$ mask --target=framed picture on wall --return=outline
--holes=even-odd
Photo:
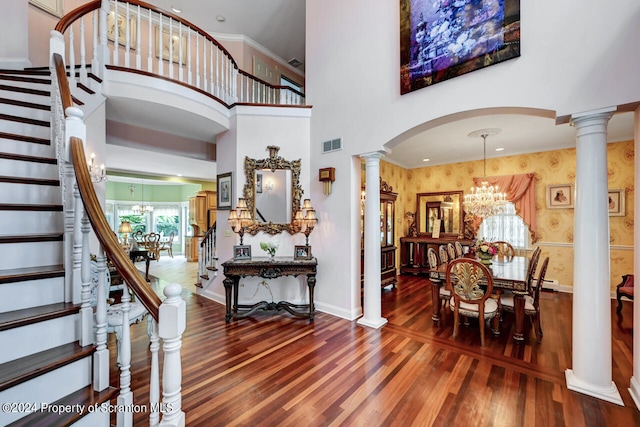
[[[115,12],[111,11],[107,18],[107,38],[111,41],[115,41],[115,34],[116,22],[117,24],[118,32],[118,43],[121,45],[126,45],[127,37],[126,15],[122,13],[118,13],[117,22],[115,18]],[[129,23],[129,49],[135,49],[137,42],[137,31],[136,20],[130,16]]]
[[[171,35],[171,41],[168,27],[167,29],[163,28],[162,33],[162,59],[168,61],[170,60],[169,53],[170,47],[172,52],[171,60],[173,63],[185,65],[187,53],[187,40],[184,33],[181,35],[174,31]],[[155,28],[155,47],[156,57],[159,57],[160,53],[160,46],[159,29],[157,25]],[[182,50],[180,47],[181,44]]]
[[[546,195],[546,205],[547,209],[553,209],[574,208],[574,197],[573,184],[556,184],[554,185],[548,185]]]
[[[625,216],[625,189],[613,189],[608,191],[608,208],[609,216]]]
[[[64,0],[29,0],[29,3],[53,15],[58,17],[62,17],[64,13],[63,8],[64,10]]]
[[[230,171],[229,173],[221,174],[217,175],[217,210],[229,210],[231,209],[233,193],[232,195],[232,174]]]

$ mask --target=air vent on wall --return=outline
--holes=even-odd
[[[288,61],[288,62],[290,65],[296,68],[303,64],[302,63],[302,62],[295,58],[293,58]]]
[[[333,151],[341,150],[342,148],[341,138],[331,140],[322,142],[322,153],[325,153]]]

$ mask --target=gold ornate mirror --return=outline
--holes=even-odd
[[[288,161],[278,156],[279,146],[268,146],[269,158],[263,159],[253,159],[246,157],[244,165],[246,182],[244,188],[244,196],[249,211],[254,222],[246,231],[252,235],[256,234],[261,231],[271,234],[279,234],[285,230],[294,235],[298,230],[293,221],[296,211],[299,209],[303,191],[299,183],[301,164],[301,159]]]
[[[440,237],[458,237],[463,234],[464,226],[464,213],[462,209],[463,191],[450,191],[448,192],[418,193],[417,198],[416,223],[418,226],[418,235],[432,235],[434,224],[440,224]]]

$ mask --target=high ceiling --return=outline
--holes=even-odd
[[[554,117],[542,117],[530,115],[494,114],[479,117],[467,118],[419,132],[394,142],[391,152],[385,159],[407,168],[483,159],[482,137],[468,137],[470,133],[483,128],[497,128],[501,130],[500,134],[487,137],[487,158],[497,157],[575,147],[575,130],[567,124],[556,125]],[[304,64],[299,68],[304,70],[305,56],[305,0],[147,0],[152,4],[168,11],[174,7],[182,10],[180,16],[212,34],[244,34],[285,61],[295,58]],[[156,156],[153,171],[165,171],[169,175],[179,174],[210,181],[216,172],[202,162],[202,175],[195,166],[193,159],[170,156]],[[611,142],[633,139],[633,113],[616,113],[609,123],[607,139]],[[148,160],[149,152],[119,147],[117,155],[128,157],[128,164],[133,165],[147,163],[130,161],[139,155]],[[157,110],[147,119],[157,121],[156,129],[161,130],[163,122],[168,123]],[[169,132],[197,139],[191,130],[172,127]],[[115,157],[109,161],[121,166],[115,169],[124,170],[126,162],[120,162]],[[122,118],[128,115],[127,110],[120,110]],[[218,16],[224,17],[224,21],[216,20]],[[504,148],[499,153],[496,148]],[[109,156],[117,154],[109,151]],[[136,108],[139,115],[142,109]],[[145,117],[136,117],[144,121]]]

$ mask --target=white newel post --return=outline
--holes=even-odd
[[[81,253],[81,288],[79,298],[81,302],[80,316],[81,320],[80,322],[81,328],[80,343],[83,347],[94,343],[93,326],[93,310],[90,305],[91,293],[91,280],[90,263],[89,240],[89,233],[91,229],[88,218],[82,208],[77,214],[82,214],[81,227],[82,240]],[[74,294],[74,301],[77,299]]]
[[[125,282],[123,287],[121,300],[122,316],[122,326],[121,335],[118,340],[117,359],[120,366],[120,393],[117,398],[117,405],[123,407],[131,407],[133,404],[133,393],[130,388],[131,384],[131,355],[130,322],[130,301],[131,299],[128,285]],[[133,427],[133,415],[131,411],[118,411],[117,416],[117,427]]]
[[[163,388],[162,411],[163,415],[160,426],[182,427],[185,425],[185,415],[181,408],[181,385],[182,375],[180,350],[182,343],[182,335],[186,327],[186,304],[181,297],[182,287],[178,284],[170,284],[163,289],[166,297],[159,310],[159,335],[163,342],[164,361],[162,382]]]
[[[640,334],[636,333],[633,336],[633,375],[630,380],[630,386],[629,391],[637,408],[640,409]],[[634,146],[636,155],[634,160],[635,164],[635,171],[634,186],[636,189],[640,188],[640,174],[636,171],[640,171],[640,106],[634,111]],[[640,247],[640,227],[634,227],[634,257],[634,271],[640,271],[640,251],[636,249]],[[633,304],[633,325],[640,325],[640,301]],[[640,223],[637,218],[640,211],[640,197],[635,196],[634,199],[634,223]]]
[[[362,155],[366,162],[366,181],[364,233],[364,315],[356,323],[375,328],[379,328],[387,324],[387,319],[381,317],[381,265],[380,232],[380,160],[384,154],[379,152]]]
[[[149,423],[151,427],[159,426],[160,414],[160,394],[159,371],[159,347],[160,349],[158,330],[158,323],[149,315],[148,328],[148,334],[150,338],[151,365],[150,370],[149,394],[150,410]]]
[[[572,116],[572,122],[577,134],[574,228],[574,271],[572,337],[572,369],[566,369],[567,387],[572,390],[620,405],[624,405],[617,388],[612,379],[611,310],[610,287],[610,254],[608,200],[608,184],[606,140],[607,124],[612,114],[610,109]]]
[[[97,259],[99,270],[99,277],[95,315],[95,336],[96,350],[93,357],[93,387],[95,391],[101,391],[109,387],[109,375],[110,367],[109,350],[107,347],[107,323],[106,312],[107,308],[106,297],[108,291],[105,289],[107,285],[106,280],[106,256],[101,245],[98,250]]]

